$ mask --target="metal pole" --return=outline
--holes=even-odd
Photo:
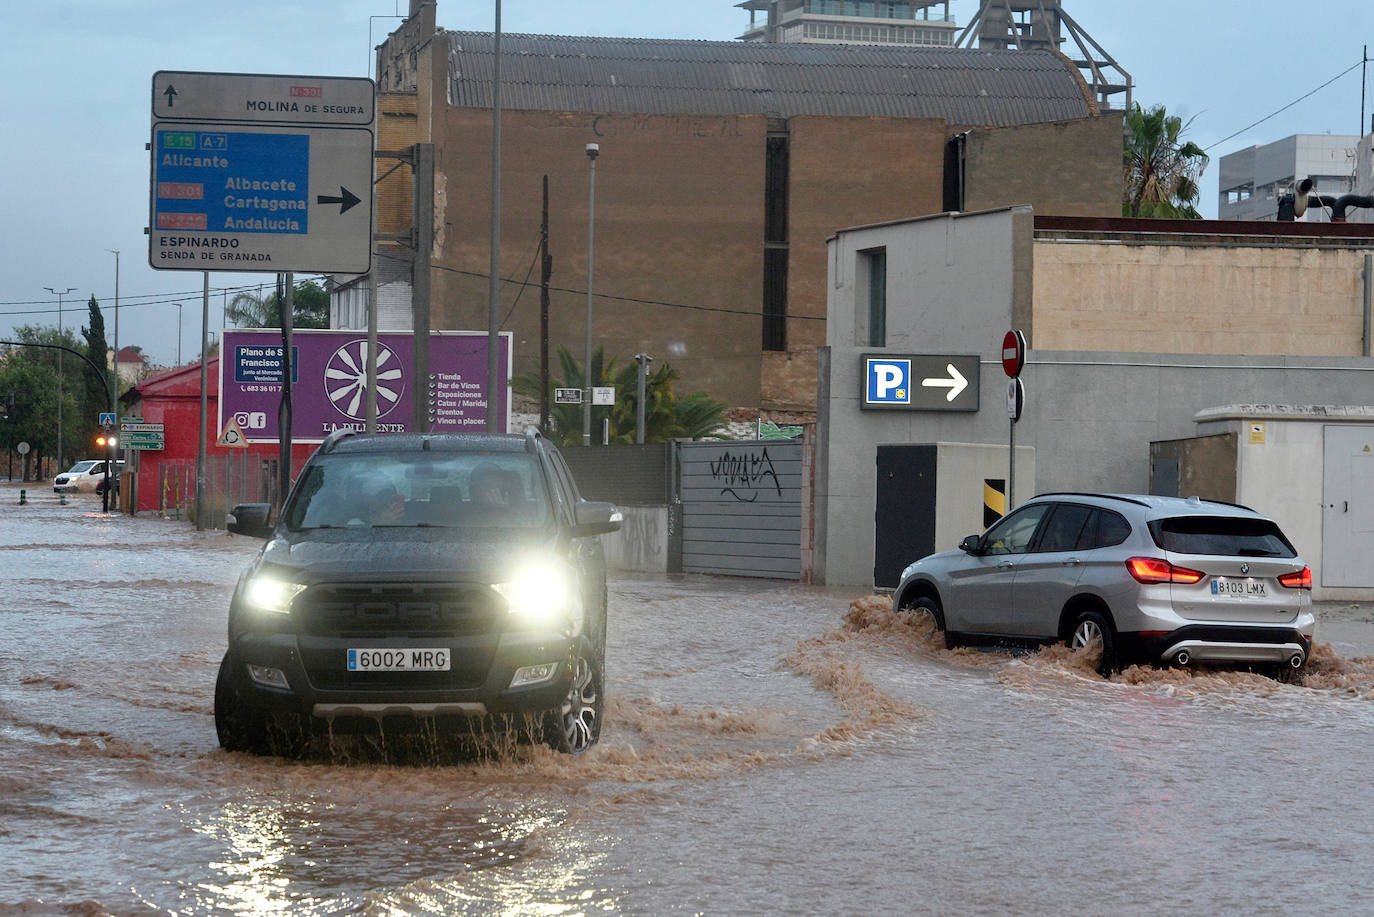
[[[292,341],[294,301],[294,272],[287,272],[284,276],[284,296],[280,299],[283,347],[282,356],[282,396],[279,408],[279,440],[278,509],[282,508],[289,492],[291,479],[293,406],[292,399]]]
[[[591,406],[593,382],[592,377],[593,282],[594,276],[595,174],[595,164],[599,151],[599,143],[588,143],[585,149],[590,162],[589,184],[588,245],[585,344],[583,420],[583,446],[591,445]]]
[[[540,318],[540,387],[541,393],[540,430],[546,436],[550,433],[549,348],[549,331],[550,283],[553,259],[549,252],[549,190],[548,175],[543,177],[543,207],[541,227],[541,295]]]
[[[205,330],[208,326],[209,316],[209,271],[203,273],[202,312],[202,333],[199,381],[200,385],[199,427],[196,473],[196,527],[199,532],[206,529],[206,450],[208,406],[208,374]],[[178,363],[180,364],[180,322],[181,310],[179,305]]]
[[[495,0],[495,25],[493,42],[493,104],[490,213],[488,323],[487,358],[487,417],[486,428],[488,432],[503,432],[503,415],[499,416],[502,382],[499,376],[499,317],[501,177],[501,1]]]
[[[114,324],[113,355],[112,365],[114,376],[114,382],[111,393],[111,412],[117,412],[117,401],[119,392],[118,357],[119,291],[119,250],[107,250],[115,255],[115,263]]]
[[[62,414],[63,402],[63,371],[62,350],[58,350],[57,397],[57,463],[59,473],[63,468],[62,459],[63,443]],[[59,291],[51,287],[45,287],[45,289],[57,295],[59,302],[58,316],[59,320],[59,344],[64,344],[63,325],[63,296],[76,288],[69,288]]]
[[[1015,489],[1015,434],[1016,420],[1012,419],[1009,424],[1010,429],[1009,444],[1009,468],[1007,501],[1004,514],[1009,514],[1015,507],[1014,493]]]
[[[636,443],[642,445],[645,441],[645,409],[647,364],[652,361],[652,357],[643,353],[635,354],[635,359],[638,364],[637,383],[636,418]]]
[[[434,144],[417,142],[413,147],[415,249],[412,262],[413,364],[417,384],[413,390],[412,405],[413,419],[411,431],[421,433],[428,432],[436,411],[435,384],[430,375],[430,338],[432,306],[432,253],[434,242]]]
[[[182,317],[183,303],[177,302],[173,303],[178,309],[178,328],[177,351],[177,365],[182,366]]]

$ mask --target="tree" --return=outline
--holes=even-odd
[[[265,297],[249,292],[237,293],[225,308],[225,320],[236,327],[257,328],[276,328],[281,326],[281,309],[279,297],[275,291]],[[308,280],[295,284],[293,296],[293,327],[298,328],[329,328],[329,291],[317,281]]]
[[[1137,103],[1125,114],[1123,156],[1124,182],[1122,216],[1143,217],[1201,219],[1195,205],[1200,196],[1199,179],[1209,160],[1207,155],[1195,142],[1182,140],[1182,135],[1191,124],[1176,116],[1169,116],[1162,105],[1152,106],[1147,112]]]
[[[85,354],[91,363],[105,371],[104,382],[86,367],[83,377],[85,381],[85,404],[83,415],[87,422],[88,443],[98,428],[99,413],[111,410],[108,392],[117,392],[113,369],[110,365],[108,346],[106,342],[103,315],[96,298],[92,295],[88,302],[89,324],[81,329],[86,342]]]
[[[727,438],[720,431],[725,425],[724,406],[700,391],[679,399],[672,390],[679,373],[666,362],[645,375],[645,443],[662,442],[677,438]],[[613,385],[618,393],[614,406],[596,406],[592,407],[593,437],[598,444],[603,420],[609,419],[610,441],[616,444],[634,444],[636,437],[637,411],[637,365],[633,360],[621,367],[615,359],[606,362],[603,349],[599,347],[593,352],[591,365],[593,385]],[[551,437],[560,446],[581,445],[584,408],[579,404],[551,404]],[[550,388],[582,388],[585,378],[582,366],[566,348],[559,348],[558,357],[562,377],[550,377]],[[512,391],[535,400],[541,398],[539,373],[531,372],[512,378]]]

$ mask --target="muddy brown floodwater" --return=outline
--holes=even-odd
[[[232,585],[260,543],[152,518],[105,515],[85,496],[63,506],[36,484],[19,508],[16,485],[0,485],[0,914],[967,914],[972,915],[1369,913],[1374,907],[1370,854],[1374,807],[1367,774],[1374,698],[1374,622],[1364,608],[1323,608],[1314,663],[1301,683],[1280,683],[1253,673],[1129,670],[1105,681],[1060,648],[1022,655],[945,648],[937,636],[890,612],[886,599],[843,590],[706,577],[624,576],[611,582],[606,723],[601,745],[575,761],[526,745],[458,756],[422,742],[344,743],[302,762],[225,753],[216,746],[210,699]]]

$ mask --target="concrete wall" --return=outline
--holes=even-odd
[[[627,572],[667,572],[669,568],[669,509],[665,506],[623,506],[618,506],[624,518],[620,532],[601,536],[608,566],[612,570]]]
[[[1370,247],[1351,243],[1332,247],[1304,245],[1188,243],[1175,237],[1172,242],[1101,242],[1037,238],[1034,247],[1034,348],[1047,350],[1148,351],[1164,353],[1360,355],[1363,330],[1363,260]]]
[[[983,524],[984,502],[984,480],[989,479],[1009,479],[1008,446],[1003,444],[965,444],[939,443],[936,455],[937,492],[935,537],[936,551],[955,549],[964,536],[981,532],[987,527]],[[1015,485],[1018,502],[1035,493],[1036,470],[1035,451],[1030,447],[1018,445],[1016,451]]]

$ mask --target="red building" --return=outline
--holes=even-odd
[[[136,451],[132,469],[135,477],[127,499],[135,499],[137,512],[156,511],[183,517],[194,505],[201,388],[198,362],[150,377],[121,396],[121,416],[138,416],[145,422],[164,424],[164,449]],[[216,445],[221,431],[218,422],[219,357],[209,359],[206,430],[206,491],[214,528],[222,511],[237,502],[272,502],[280,452],[278,444],[252,444],[243,449]],[[313,443],[292,443],[292,479],[317,445]]]

